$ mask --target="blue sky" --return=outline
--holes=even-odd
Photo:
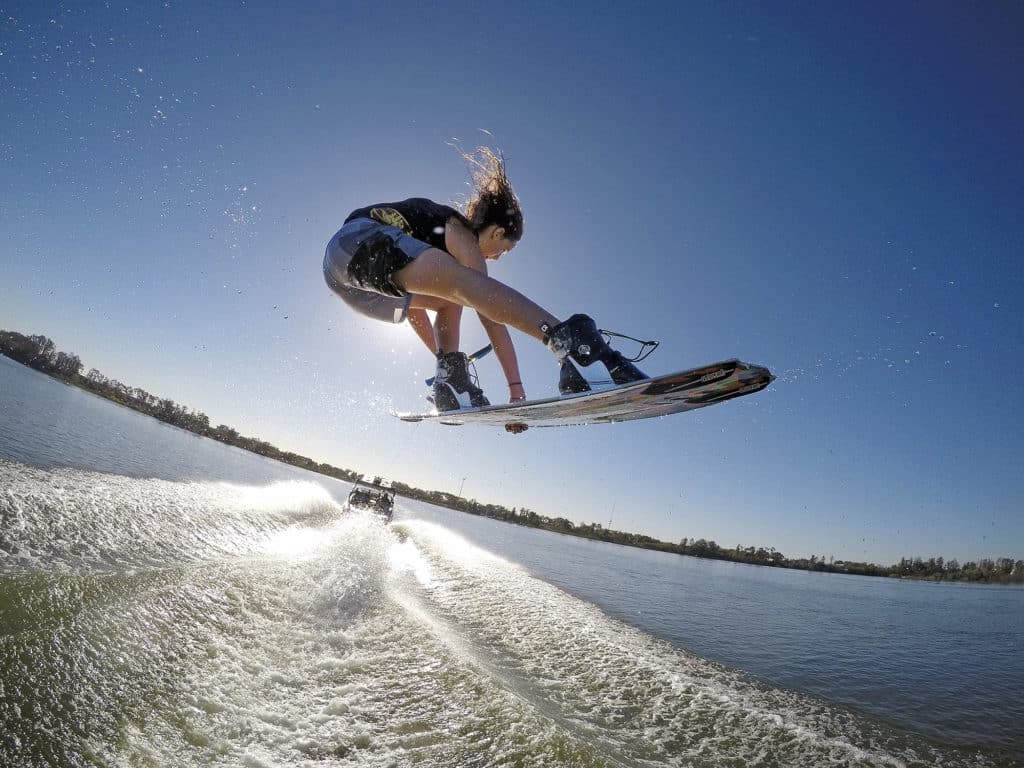
[[[0,265],[0,327],[45,335],[108,375],[201,410],[215,421],[323,461],[454,493],[489,501],[673,539],[689,536],[809,555],[891,562],[902,556],[1024,557],[1022,353],[1024,121],[1024,12],[1014,4],[880,3],[649,3],[627,11],[614,4],[508,3],[488,14],[466,3],[304,3],[299,10],[263,3],[18,3],[0,11]],[[465,170],[449,141],[499,146],[525,211],[526,237],[490,271],[561,317],[583,310],[604,327],[663,342],[644,369],[655,375],[735,356],[771,367],[779,379],[764,393],[696,413],[632,424],[526,432],[403,424],[388,411],[420,409],[434,363],[409,329],[363,321],[329,293],[319,272],[324,244],[354,207],[417,194],[451,202],[467,192]],[[529,396],[552,395],[558,371],[543,346],[514,333]],[[480,365],[483,387],[496,402],[505,391],[492,357]],[[467,313],[463,336],[467,350],[485,343],[479,324]]]

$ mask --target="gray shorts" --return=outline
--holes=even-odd
[[[361,218],[347,223],[332,237],[327,246],[323,266],[325,280],[328,286],[353,309],[363,315],[390,323],[402,323],[406,318],[412,297],[392,282],[393,274],[433,246],[413,238],[396,227]]]

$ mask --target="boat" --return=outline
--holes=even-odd
[[[378,478],[373,481],[357,481],[349,493],[346,506],[349,511],[369,511],[386,523],[391,521],[393,515],[395,492],[388,482]]]

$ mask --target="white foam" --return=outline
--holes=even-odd
[[[665,765],[684,765],[696,760],[819,764],[901,766],[917,761],[915,750],[929,750],[924,743],[908,747],[906,737],[794,693],[768,689],[735,672],[680,651],[604,615],[598,610],[431,523],[416,520],[406,523],[409,535],[429,560],[436,583],[444,586],[423,589],[420,611],[434,617],[433,624],[447,648],[465,647],[464,655],[534,707],[588,743],[613,744],[609,753],[626,763],[652,760]]]
[[[71,569],[98,570],[171,567],[216,557],[261,554],[286,556],[304,554],[322,543],[321,529],[301,524],[340,516],[341,510],[324,489],[314,483],[287,482],[255,487],[203,482],[174,482],[152,479],[140,479],[72,469],[44,470],[0,460],[0,510],[5,534],[0,544],[0,572],[11,573]]]
[[[65,591],[67,668],[88,670],[96,712],[117,715],[92,728],[90,749],[107,765],[297,766],[332,765],[622,766],[763,765],[822,766],[991,765],[984,757],[962,758],[800,695],[759,686],[739,673],[681,652],[632,628],[438,526],[414,519],[394,526],[404,540],[373,521],[352,515],[301,525],[271,509],[268,530],[249,537],[249,556],[222,558],[177,571],[80,577],[90,588]],[[41,679],[53,680],[52,711],[63,711],[66,696],[85,697],[86,687],[61,689],[62,671],[25,667],[25,687],[45,697]],[[261,547],[294,526],[302,554],[268,554]],[[20,633],[16,641],[29,644],[13,658],[36,659],[51,640],[47,633]],[[222,515],[220,524],[241,525],[240,519]]]

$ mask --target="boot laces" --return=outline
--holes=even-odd
[[[611,337],[615,337],[625,339],[636,342],[641,345],[640,349],[635,357],[627,357],[623,355],[624,359],[630,362],[640,362],[647,358],[659,345],[661,341],[655,340],[651,340],[645,341],[623,334],[603,329],[599,329],[599,331],[610,345]]]
[[[479,380],[474,359],[467,356],[467,364],[466,368],[468,380],[472,388],[482,391],[479,385]]]
[[[428,384],[432,384],[435,381],[453,386],[457,383],[463,383],[458,381],[460,371],[457,363],[452,364],[449,360],[444,360],[443,365],[436,376],[432,379],[428,380]],[[466,355],[463,358],[465,362],[466,383],[469,384],[469,389],[480,389],[479,384],[479,379],[475,363],[475,357]]]

